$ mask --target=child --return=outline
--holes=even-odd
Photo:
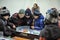
[[[14,26],[24,26],[26,22],[25,19],[25,11],[26,10],[22,9],[18,12],[20,13],[17,13],[13,14],[10,21],[14,24],[16,25]]]
[[[44,19],[43,15],[39,12],[37,11],[39,10],[35,11],[34,12],[34,17],[33,21],[33,25],[32,27],[31,25],[32,29],[41,30],[44,28]]]
[[[0,31],[3,31],[5,37],[6,36],[11,36],[13,31],[12,27],[13,28],[15,28],[15,25],[9,22],[10,13],[9,10],[5,9],[1,9],[0,12]]]
[[[30,9],[28,7],[25,12],[25,15],[26,19],[25,17],[26,21],[26,26],[31,26],[32,25],[33,17]]]
[[[39,40],[60,40],[60,32],[59,31],[60,31],[60,13],[58,17],[57,14],[59,13],[57,12],[56,8],[54,8],[54,10],[52,12],[49,12],[50,13],[49,15],[50,15],[49,18],[47,20],[51,21],[49,22],[50,23],[45,25],[45,28],[40,32],[40,37]],[[57,19],[57,22],[53,20],[52,20],[52,18],[55,18],[55,20],[56,20],[56,18],[59,18]],[[55,14],[54,16],[52,16],[53,14]],[[49,20],[50,18],[51,17],[51,20]],[[51,13],[52,13],[52,14]],[[55,13],[56,13],[56,14]],[[51,14],[51,15],[50,14]],[[52,16],[52,17],[51,16]],[[47,21],[48,22],[48,21]],[[53,21],[53,22],[52,22]]]
[[[39,12],[40,9],[37,3],[34,3],[33,7],[32,8],[32,12],[33,14],[35,10],[38,10]]]

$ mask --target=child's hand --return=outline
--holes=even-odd
[[[34,29],[34,26],[31,26],[32,29]]]
[[[16,28],[15,24],[14,26],[13,24],[13,28]]]

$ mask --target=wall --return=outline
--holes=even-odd
[[[18,12],[20,9],[25,9],[29,7],[31,9],[35,1],[40,7],[40,12],[45,16],[47,15],[45,14],[47,10],[53,7],[57,8],[59,11],[60,7],[59,9],[60,5],[58,4],[60,4],[60,0],[35,0],[37,1],[33,0],[0,0],[0,7],[6,6],[10,11],[11,15],[14,13]]]

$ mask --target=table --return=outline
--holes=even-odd
[[[33,38],[39,39],[40,30],[36,30],[30,29],[30,26],[20,26],[16,28],[16,30],[19,34],[20,37],[27,38],[33,40],[35,39]]]
[[[9,36],[7,37],[3,36],[3,31],[0,31],[0,40],[12,40],[14,39]]]
[[[15,40],[28,40],[30,39],[19,37],[16,36],[12,38]]]
[[[0,37],[0,40],[14,40],[12,38],[8,37]]]

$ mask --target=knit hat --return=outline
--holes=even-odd
[[[24,9],[20,9],[19,14],[25,14],[25,10]]]
[[[5,9],[1,9],[3,10],[0,10],[0,15],[3,16],[8,16],[6,15],[10,16],[10,14],[9,10]]]
[[[25,14],[27,16],[31,16],[32,14],[30,9],[28,9],[30,8],[26,9]]]
[[[57,18],[57,13],[58,13],[56,8],[52,8],[50,9],[46,12],[46,13],[52,16],[53,17]]]
[[[49,23],[57,23],[57,16],[58,14],[57,9],[53,8],[52,8],[48,10],[47,10],[46,14],[47,12],[46,16],[46,20],[49,20],[45,22],[48,24]],[[59,16],[60,16],[60,15],[59,14]]]
[[[35,10],[33,14],[36,16],[37,16],[41,15],[40,11],[36,10]]]

